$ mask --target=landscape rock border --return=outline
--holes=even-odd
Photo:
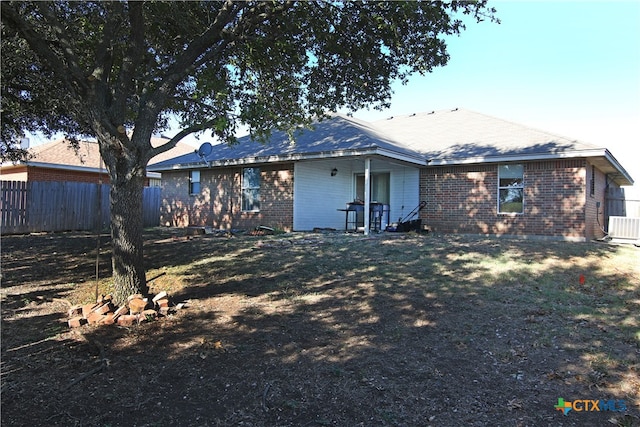
[[[140,294],[129,295],[127,303],[118,307],[113,304],[111,295],[103,295],[97,298],[96,303],[90,303],[82,305],[74,305],[68,311],[69,318],[68,322],[69,328],[76,328],[81,327],[87,324],[94,325],[110,325],[115,324],[119,326],[130,326],[137,324],[154,320],[162,316],[167,316],[171,313],[183,308],[186,303],[173,304],[167,292],[163,291],[157,294],[150,300],[146,297]]]

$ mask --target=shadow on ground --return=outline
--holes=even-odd
[[[175,300],[189,300],[188,308],[162,320],[130,328],[104,327],[68,331],[60,329],[68,285],[43,286],[44,278],[34,273],[22,282],[13,278],[11,294],[2,296],[2,425],[245,425],[250,426],[355,425],[464,425],[569,426],[638,424],[639,411],[637,317],[640,288],[637,272],[619,261],[638,260],[636,249],[590,243],[578,244],[412,235],[357,236],[309,234],[253,238],[204,238],[155,244],[153,235],[147,247],[148,267],[154,269],[181,266],[187,285],[173,295]],[[559,397],[569,401],[581,399],[613,399],[626,403],[625,412],[570,412],[566,417],[554,408]],[[71,265],[84,252],[67,249],[62,264]],[[21,267],[11,262],[5,274],[15,276]]]

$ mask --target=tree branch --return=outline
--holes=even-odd
[[[107,22],[104,24],[101,41],[97,43],[95,51],[95,62],[94,69],[89,77],[89,83],[95,102],[102,107],[103,110],[111,113],[109,119],[121,124],[122,120],[114,120],[113,105],[113,95],[108,88],[113,67],[113,45],[116,35],[118,24],[117,16],[121,16],[122,12],[122,7],[120,3],[105,3],[106,8],[111,7],[115,9],[106,13]],[[124,117],[123,111],[119,117]]]
[[[271,3],[261,2],[254,6],[241,16],[243,20],[234,27],[225,31],[226,27],[236,19],[247,8],[247,4],[242,4],[237,8],[231,0],[227,0],[211,26],[190,44],[187,48],[168,69],[163,83],[149,100],[150,108],[146,114],[158,114],[167,98],[172,95],[176,86],[181,82],[194,70],[215,60],[216,56],[220,55],[227,46],[250,33],[253,28],[276,14],[285,12],[289,8],[293,6],[294,1],[288,1],[269,8]],[[216,124],[217,117],[184,129],[167,143],[162,146],[151,150],[154,156],[170,149],[181,139],[192,133],[204,130]]]
[[[67,35],[60,22],[57,18],[51,11],[51,7],[45,2],[35,2],[40,12],[47,22],[49,26],[53,29],[62,48],[62,54],[65,59],[66,72],[72,75],[75,83],[86,92],[87,86],[85,79],[85,72],[79,64],[78,59],[74,51],[72,44],[67,37]]]
[[[182,130],[177,134],[172,137],[168,142],[157,147],[152,148],[149,159],[154,157],[175,147],[180,140],[191,134],[209,129],[216,124],[217,118],[213,118],[204,122],[188,127]]]
[[[114,92],[115,96],[114,109],[118,111],[118,117],[123,117],[126,106],[127,97],[132,91],[133,81],[130,77],[143,60],[145,24],[143,13],[143,8],[144,4],[141,2],[128,2],[128,15],[130,32],[129,37],[129,45],[123,60],[122,68],[120,71],[118,80],[115,86]]]
[[[43,63],[48,63],[52,68],[52,70],[56,75],[64,84],[66,88],[76,94],[73,98],[77,98],[81,95],[78,91],[76,85],[80,83],[74,78],[74,73],[70,72],[69,68],[52,48],[46,38],[35,30],[32,25],[22,18],[18,12],[7,2],[0,2],[1,13],[2,21],[7,23],[17,31],[26,41],[34,52],[42,59]]]
[[[223,42],[222,31],[226,26],[230,24],[245,6],[243,3],[239,5],[230,0],[227,0],[222,7],[211,26],[192,42],[176,59],[174,63],[169,66],[162,83],[153,94],[151,94],[144,102],[144,106],[139,117],[146,119],[157,116],[163,108],[168,97],[172,96],[175,89],[194,69],[194,65],[200,56],[201,56],[218,43]]]

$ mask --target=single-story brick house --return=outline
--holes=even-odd
[[[632,178],[608,150],[464,109],[457,109],[397,117],[370,123],[335,114],[296,135],[293,141],[284,133],[275,132],[267,145],[262,145],[244,136],[236,146],[214,145],[205,157],[192,152],[151,166],[149,170],[163,173],[162,226],[210,226],[216,228],[250,228],[261,225],[297,231],[325,228],[348,229],[353,200],[362,200],[361,224],[368,231],[373,226],[384,231],[386,223],[408,218],[421,202],[427,203],[416,215],[435,232],[493,235],[538,236],[557,239],[584,240],[603,236],[607,216],[621,213],[607,211],[607,193],[633,183]]]

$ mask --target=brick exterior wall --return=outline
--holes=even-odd
[[[524,167],[524,212],[520,214],[498,214],[498,164],[430,167],[422,169],[420,173],[420,195],[428,204],[420,213],[421,219],[436,232],[491,235],[543,236],[552,238],[586,240],[604,236],[600,225],[604,222],[606,176],[595,168],[593,194],[591,194],[591,166],[584,158],[522,163]],[[293,223],[293,163],[281,165],[261,165],[260,212],[242,212],[241,195],[242,167],[220,169],[201,169],[201,192],[196,195],[189,195],[189,171],[164,172],[161,211],[161,225],[182,227],[189,226],[211,226],[218,229],[250,229],[263,225],[291,231]]]
[[[53,181],[57,182],[66,181],[77,182],[98,183],[100,178],[98,174],[94,172],[87,172],[58,169],[52,169],[40,167],[28,167],[28,181]],[[105,184],[110,184],[109,176],[106,172],[101,175],[102,183]]]
[[[8,172],[2,171],[1,177],[3,180],[14,181],[51,182],[64,182],[66,181],[73,182],[98,183],[100,178],[96,172],[86,172],[52,168],[25,166],[21,166],[12,168]],[[101,176],[102,184],[110,184],[109,176],[105,171]]]
[[[163,172],[163,184],[160,225],[181,227],[190,226],[211,226],[217,229],[250,229],[262,225],[290,231],[293,223],[293,164],[282,165],[261,165],[260,212],[242,212],[242,167],[219,169],[200,169],[201,192],[195,195],[189,195],[189,171]]]
[[[600,238],[605,235],[603,229],[605,225],[606,188],[607,186],[605,174],[600,171],[587,162],[586,169],[586,186],[585,190],[586,194],[585,212],[586,228],[585,237],[589,239]],[[592,192],[592,183],[593,185],[593,195]],[[601,205],[598,207],[598,201]]]
[[[589,190],[587,176],[587,162],[583,159],[523,163],[524,169],[524,214],[498,214],[498,165],[473,165],[425,168],[421,171],[420,184],[420,193],[427,202],[426,208],[421,211],[421,219],[436,232],[496,235],[534,235],[576,239],[588,239],[594,236],[595,231],[592,223],[587,221],[587,215],[592,213],[585,208],[592,205],[586,199]],[[595,220],[595,213],[589,220]]]

